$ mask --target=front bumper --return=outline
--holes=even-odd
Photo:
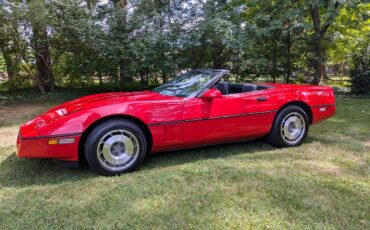
[[[50,158],[59,160],[70,161],[78,161],[78,155],[79,143],[81,136],[80,134],[75,134],[47,136],[43,136],[25,137],[22,135],[23,130],[21,126],[17,140],[17,156],[20,158]],[[58,144],[58,141],[66,138],[73,139],[73,143]]]

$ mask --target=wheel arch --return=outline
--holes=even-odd
[[[275,123],[276,118],[281,111],[287,107],[290,106],[294,105],[299,107],[303,109],[306,113],[308,117],[309,123],[310,124],[312,124],[313,118],[313,113],[311,107],[306,103],[302,101],[298,101],[298,100],[296,101],[292,101],[287,103],[280,107],[280,108],[277,112],[275,116],[274,121]]]
[[[136,117],[130,115],[122,114],[117,114],[115,115],[110,115],[99,119],[95,121],[86,128],[83,132],[80,139],[79,144],[79,150],[78,152],[79,156],[78,156],[80,161],[85,161],[84,150],[84,144],[88,136],[95,127],[103,122],[113,119],[117,119],[128,120],[134,123],[140,127],[143,131],[147,141],[148,145],[148,151],[149,153],[153,145],[153,139],[152,134],[148,126],[140,119]]]
[[[307,134],[309,127],[305,128],[305,133],[298,142],[293,144],[289,144],[283,141],[281,137],[281,132],[276,123],[279,116],[283,110],[290,106],[296,106],[302,109],[306,114],[308,118],[308,123],[312,125],[313,117],[312,110],[308,104],[302,101],[296,100],[295,101],[291,101],[282,105],[277,111],[276,113],[269,133],[266,137],[267,142],[268,142],[273,145],[279,147],[288,147],[300,145],[304,140]]]

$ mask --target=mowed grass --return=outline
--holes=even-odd
[[[77,229],[81,228],[140,229],[223,229],[227,228],[244,229],[370,229],[370,99],[338,99],[336,116],[311,128],[306,142],[301,147],[280,149],[273,147],[261,141],[255,141],[163,153],[149,156],[138,171],[117,177],[102,177],[92,172],[86,167],[75,169],[65,169],[55,166],[51,160],[25,159],[18,159],[15,154],[15,141],[19,124],[65,99],[51,97],[44,100],[32,100],[23,102],[7,103],[0,107],[0,229],[20,228],[18,229],[62,228]]]

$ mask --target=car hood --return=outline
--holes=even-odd
[[[98,94],[87,96],[70,101],[62,104],[54,108],[39,116],[44,123],[48,123],[53,120],[57,119],[60,117],[66,116],[77,112],[86,109],[94,108],[102,106],[109,105],[127,103],[140,103],[158,101],[162,101],[171,100],[175,101],[179,100],[183,100],[183,98],[177,97],[168,96],[159,94],[155,92],[147,91],[142,91],[140,92],[117,92]]]
[[[173,98],[171,99],[176,99],[176,97],[171,97],[159,94],[154,92],[148,91],[143,91],[139,92],[117,92],[98,94],[87,96],[62,104],[60,107],[76,108],[88,106],[92,104],[98,104],[103,103],[103,104],[120,102],[137,101],[150,101],[163,100]]]
[[[142,105],[146,103],[159,103],[171,101],[172,102],[176,102],[183,101],[184,98],[169,96],[162,95],[154,92],[148,91],[143,91],[139,92],[118,92],[99,94],[92,95],[79,98],[62,104],[58,106],[53,108],[48,111],[21,125],[20,130],[20,136],[25,138],[29,137],[33,137],[41,135],[47,135],[42,132],[40,134],[40,128],[44,127],[55,121],[65,117],[73,116],[73,114],[87,110],[94,109],[105,106],[118,106],[123,107],[129,104],[138,104]]]

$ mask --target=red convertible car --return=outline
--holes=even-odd
[[[268,142],[279,147],[299,146],[305,139],[310,125],[333,116],[336,109],[332,87],[284,84],[235,84],[225,81],[228,70],[194,70],[181,75],[151,91],[106,93],[83,97],[63,104],[37,117],[21,126],[17,142],[17,156],[23,158],[51,158],[65,163],[76,164],[84,158],[92,169],[103,175],[114,175],[133,170],[139,166],[147,154],[151,153],[253,139],[265,137]]]

